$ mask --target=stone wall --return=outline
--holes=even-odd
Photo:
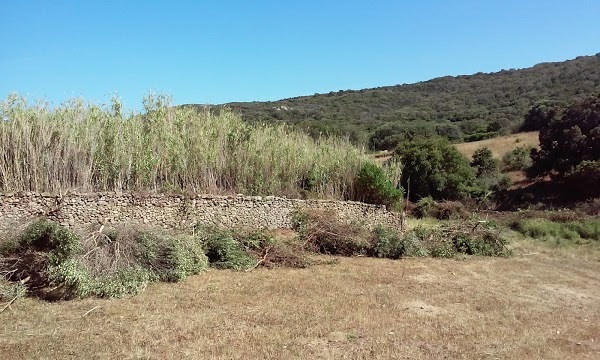
[[[71,194],[63,196],[43,193],[25,192],[21,193],[0,193],[0,232],[37,216],[44,215],[66,226],[73,228],[114,224],[135,224],[174,229],[185,229],[199,223],[230,227],[263,228],[271,229],[291,227],[290,213],[296,209],[307,208],[326,210],[333,210],[342,221],[361,223],[370,228],[377,224],[400,227],[401,219],[399,214],[387,211],[383,206],[372,205],[356,202],[348,202],[328,200],[303,200],[274,197],[197,195],[193,196],[129,193],[118,194],[113,193]]]

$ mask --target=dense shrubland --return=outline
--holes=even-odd
[[[518,70],[510,69],[488,74],[480,73],[468,76],[444,77],[418,83],[359,90],[347,90],[267,102],[233,103],[228,105],[241,113],[245,120],[260,122],[284,122],[292,124],[315,136],[322,134],[332,134],[345,135],[358,144],[369,143],[373,150],[392,149],[405,139],[409,139],[414,135],[439,135],[453,141],[472,141],[518,131],[530,107],[538,104],[542,107],[570,103],[600,91],[600,55],[582,57],[569,61],[557,63],[542,63],[530,68]],[[524,126],[528,129],[535,129],[539,127],[533,119]]]

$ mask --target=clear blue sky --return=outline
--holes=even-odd
[[[172,95],[175,103],[221,103],[234,101],[271,100],[324,92],[417,82],[439,76],[498,71],[502,69],[529,67],[539,62],[564,60],[600,52],[600,0],[543,1],[539,0],[396,1],[284,1],[86,1],[4,1],[1,6],[0,35],[0,98],[14,91],[31,99],[45,98],[56,106],[69,98],[80,97],[103,104],[116,92],[123,100],[126,108],[141,108],[141,98],[150,91]]]

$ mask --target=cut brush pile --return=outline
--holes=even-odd
[[[40,218],[22,227],[0,242],[0,300],[5,301],[28,294],[46,300],[62,300],[92,296],[101,297],[120,297],[141,292],[151,281],[176,282],[205,270],[210,266],[217,268],[249,271],[259,266],[271,267],[282,266],[303,268],[312,264],[297,242],[280,240],[260,232],[246,232],[203,227],[197,227],[193,234],[173,234],[160,230],[131,227],[105,228],[92,232],[82,239],[70,230],[44,218]]]
[[[120,297],[141,292],[150,282],[176,282],[212,267],[240,271],[250,271],[260,266],[270,268],[277,266],[303,268],[322,262],[311,258],[310,254],[319,254],[343,256],[366,256],[395,259],[420,256],[454,257],[458,255],[507,256],[510,252],[496,230],[488,226],[474,227],[466,224],[452,223],[430,228],[418,227],[403,234],[391,227],[377,226],[371,231],[361,224],[341,222],[336,213],[303,209],[293,214],[293,224],[298,235],[284,239],[258,231],[226,230],[196,225],[192,234],[175,234],[160,230],[133,227],[101,228],[81,238],[68,229],[44,218],[36,219],[0,241],[0,296],[2,301],[11,301],[26,294],[47,300],[59,300],[89,297]]]

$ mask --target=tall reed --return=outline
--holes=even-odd
[[[188,108],[171,107],[169,98],[162,95],[149,95],[144,100],[144,109],[140,114],[123,115],[120,101],[114,97],[110,106],[100,106],[74,99],[53,110],[44,103],[29,106],[23,97],[11,94],[0,106],[0,191],[116,191],[127,190],[174,191],[297,196],[307,190],[316,196],[324,198],[354,199],[353,186],[355,175],[368,158],[364,151],[339,138],[323,138],[316,140],[303,133],[282,125],[275,126],[253,125],[245,122],[237,115],[225,109],[217,114]]]

